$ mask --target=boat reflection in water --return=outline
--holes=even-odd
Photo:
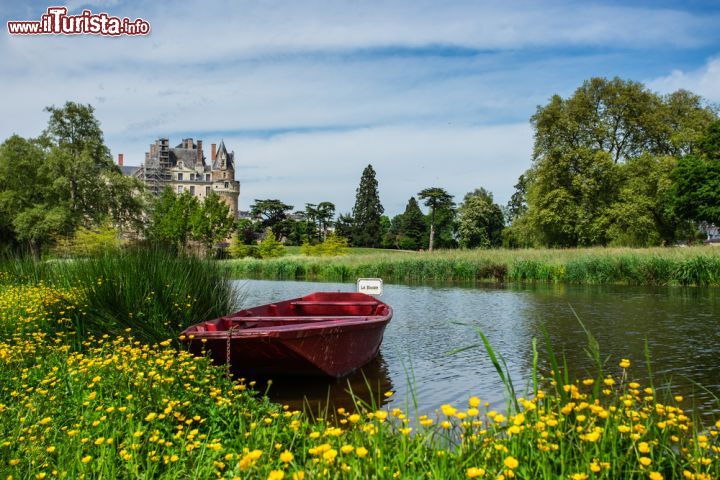
[[[339,408],[344,408],[349,411],[356,410],[356,402],[363,402],[368,405],[379,407],[385,404],[390,400],[384,394],[389,391],[394,391],[386,363],[380,354],[367,364],[351,374],[342,378],[295,376],[275,376],[271,378],[247,378],[257,382],[255,387],[261,394],[266,391],[270,400],[288,406],[294,410],[303,410],[310,414],[325,417],[334,413]]]

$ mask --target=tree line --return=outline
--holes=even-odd
[[[600,245],[651,246],[698,240],[701,226],[720,225],[720,122],[717,108],[687,90],[660,96],[640,83],[621,79],[591,78],[566,99],[555,94],[546,105],[539,106],[530,120],[535,134],[531,167],[519,177],[510,201],[502,206],[495,203],[492,193],[481,187],[465,194],[459,203],[441,186],[424,187],[408,200],[404,212],[391,218],[383,211],[375,169],[369,164],[362,173],[351,212],[337,214],[335,205],[327,200],[306,204],[300,210],[278,199],[254,199],[249,218],[233,218],[227,205],[213,192],[202,202],[188,193],[177,195],[168,189],[156,198],[147,193],[139,180],[121,175],[105,143],[92,106],[69,102],[62,107],[48,107],[48,125],[37,138],[9,137],[0,146],[0,250],[29,250],[36,256],[59,244],[86,242],[93,230],[106,241],[110,231],[134,232],[139,238],[164,244],[181,252],[192,242],[208,253],[228,246],[230,236],[240,256],[256,254],[252,247],[264,241],[261,251],[275,256],[283,245],[304,245],[304,251],[335,251],[344,245],[404,249],[523,247],[570,247]]]

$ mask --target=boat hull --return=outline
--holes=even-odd
[[[311,296],[247,310],[187,329],[183,336],[191,351],[197,354],[208,354],[217,364],[224,365],[229,363],[233,372],[253,376],[311,375],[338,377],[347,375],[371,361],[378,354],[386,326],[392,317],[392,311],[389,306],[363,294],[353,294],[349,301],[338,300],[340,294],[333,294],[334,306],[332,301],[313,301]],[[302,315],[296,317],[286,316],[288,304],[292,302],[302,305]],[[359,306],[351,305],[351,301],[364,301],[366,305]],[[369,298],[358,300],[358,295]],[[343,303],[339,309],[337,302]]]

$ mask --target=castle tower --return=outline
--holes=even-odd
[[[235,173],[234,152],[228,152],[222,139],[211,164],[212,186],[212,190],[220,196],[229,206],[233,215],[237,216],[239,193],[240,195],[240,185],[239,181],[235,180]]]

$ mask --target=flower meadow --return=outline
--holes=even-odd
[[[257,390],[252,379],[228,378],[223,367],[180,349],[173,338],[151,342],[128,326],[120,333],[78,335],[80,320],[89,315],[91,288],[52,285],[44,282],[14,282],[5,273],[0,294],[0,479],[87,478],[235,478],[250,479],[378,478],[597,479],[708,479],[720,477],[720,421],[703,425],[686,410],[688,400],[678,397],[661,398],[653,386],[632,382],[633,364],[618,358],[615,367],[593,378],[567,379],[559,365],[526,397],[510,398],[506,410],[494,410],[482,400],[482,392],[470,392],[464,405],[443,405],[436,413],[377,408],[358,401],[356,409],[338,409],[323,419],[271,402]]]

